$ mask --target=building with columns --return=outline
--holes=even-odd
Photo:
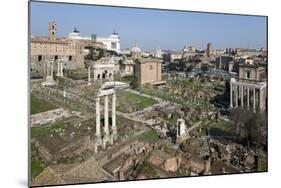
[[[247,108],[253,110],[254,112],[266,110],[267,104],[267,73],[266,68],[254,63],[253,61],[245,61],[244,64],[239,65],[239,74],[238,78],[232,78],[230,82],[230,107],[238,107]]]
[[[96,34],[92,34],[91,36],[81,36],[79,32],[75,29],[72,33],[69,34],[69,39],[82,40],[91,40],[95,41],[99,43],[102,43],[105,47],[105,49],[109,50],[114,51],[119,54],[121,51],[120,42],[120,38],[117,32],[114,31],[112,34],[107,37],[104,37],[96,36]]]
[[[97,95],[96,98],[96,125],[95,144],[95,151],[97,154],[98,150],[98,146],[102,145],[103,148],[106,148],[106,143],[114,144],[113,143],[117,136],[116,117],[116,97],[115,90],[113,89],[109,89],[107,90],[100,90]],[[100,102],[101,98],[104,98],[104,123],[103,134],[102,136],[101,130],[101,126],[100,107]],[[111,130],[110,132],[109,125],[109,101],[110,95],[112,98],[112,111],[111,109],[112,118],[111,116],[112,122]]]

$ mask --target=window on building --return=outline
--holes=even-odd
[[[150,65],[150,70],[153,70],[153,65]]]
[[[117,47],[116,42],[111,42],[111,47],[112,49],[116,49],[116,45]]]
[[[42,58],[42,55],[39,55],[38,57],[38,61],[41,62]]]
[[[72,60],[72,56],[69,56],[68,60],[69,59],[70,62]]]
[[[58,56],[56,54],[54,58],[56,61],[58,58]]]
[[[251,78],[250,71],[247,71],[246,74],[246,78],[249,79]]]

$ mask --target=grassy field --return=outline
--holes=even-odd
[[[72,70],[68,71],[67,72],[66,76],[69,78],[73,79],[74,80],[87,79],[88,75],[88,70],[86,69],[80,69],[76,70]]]
[[[43,100],[37,98],[33,95],[31,95],[31,114],[34,114],[50,110],[58,108],[56,106],[49,103]]]
[[[268,165],[267,161],[263,161],[258,163],[258,167],[257,171],[262,172],[264,172],[268,171]]]
[[[44,163],[43,163],[36,157],[37,155],[36,149],[34,144],[31,144],[31,174],[32,178],[36,177],[38,175],[43,171],[45,167]]]
[[[232,125],[230,123],[223,121],[220,121],[212,123],[207,126],[209,130],[209,134],[212,136],[229,137],[231,137],[235,136]]]
[[[117,106],[117,110],[125,112],[124,111],[124,109],[122,109],[122,103],[126,103],[130,104],[130,107],[135,111],[141,110],[147,107],[155,104],[158,103],[157,101],[151,98],[149,98],[136,94],[127,91],[121,90],[117,90],[117,97],[121,99],[120,102],[119,106]]]
[[[31,138],[34,138],[39,136],[43,136],[49,134],[53,132],[57,129],[60,129],[66,127],[61,123],[56,123],[51,126],[45,127],[32,127],[31,130]]]
[[[159,138],[157,134],[154,130],[150,129],[152,130],[150,130],[146,132],[141,135],[140,134],[139,140],[142,141],[152,143],[156,142]]]

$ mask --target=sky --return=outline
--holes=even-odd
[[[144,9],[98,6],[80,5],[55,3],[31,2],[30,13],[30,18],[31,34],[37,36],[48,36],[48,23],[53,19],[57,24],[57,31],[58,37],[66,37],[73,31],[75,26],[80,32],[81,36],[89,36],[93,34],[104,37],[109,36],[114,30],[119,34],[121,41],[121,49],[133,47],[136,41],[138,45],[143,51],[159,48],[168,50],[180,50],[186,45],[191,45],[201,49],[205,49],[208,42],[211,42],[213,47],[218,49],[229,48],[254,48],[259,49],[266,46],[267,40],[266,21],[266,17],[260,16],[247,16],[223,14],[200,13],[196,12]]]

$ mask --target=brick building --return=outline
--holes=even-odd
[[[162,74],[161,69],[161,62],[159,59],[149,58],[139,58],[136,60],[135,69],[135,74],[138,80],[141,85],[146,84],[157,85],[165,83],[163,82],[161,74]]]
[[[48,28],[49,32],[49,36],[31,36],[30,43],[30,61],[32,70],[42,71],[45,63],[50,60],[55,60],[55,65],[59,58],[64,62],[64,68],[71,69],[84,68],[84,61],[85,51],[85,47],[90,46],[97,48],[105,48],[104,44],[97,42],[89,40],[83,40],[64,38],[57,38],[57,26],[55,21],[51,21]]]

